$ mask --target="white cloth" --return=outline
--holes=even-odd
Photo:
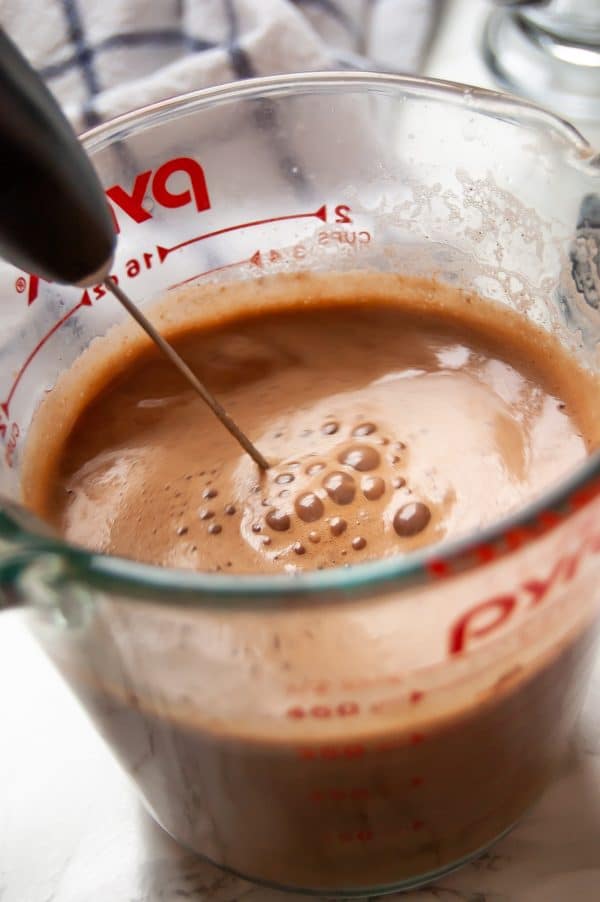
[[[128,110],[183,92],[254,75],[337,68],[345,65],[408,72],[417,71],[432,35],[441,0],[38,0],[0,0],[0,23],[42,75],[63,106],[78,132]]]

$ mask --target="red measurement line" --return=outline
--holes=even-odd
[[[0,405],[0,406],[8,418],[9,413],[9,406],[20,381],[31,362],[50,338],[75,312],[83,306],[90,306],[91,302],[87,290],[80,301],[58,321],[55,324],[40,340],[25,360],[17,374],[5,402]]]
[[[187,240],[169,248],[162,246],[157,246],[156,250],[161,263],[168,255],[174,251],[210,237],[215,237],[223,234],[242,229],[275,222],[305,218],[317,217],[326,223],[326,205],[322,205],[320,208],[313,212],[286,215],[241,223],[203,234]]]
[[[189,278],[169,286],[169,290],[171,290],[189,283],[204,276],[235,267],[250,263],[261,266],[260,251],[256,251],[251,257],[235,262],[216,267],[203,272],[201,272]]]

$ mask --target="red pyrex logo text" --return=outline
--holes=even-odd
[[[154,170],[147,170],[136,175],[131,188],[127,189],[117,184],[105,190],[116,233],[121,231],[117,214],[117,208],[120,216],[124,214],[135,223],[141,223],[153,218],[153,214],[143,205],[148,195],[162,207],[173,209],[186,205],[193,201],[198,212],[210,209],[211,205],[203,169],[199,163],[188,157],[179,157],[167,161]],[[25,278],[21,276],[17,281],[16,288],[18,293],[28,292],[27,305],[33,304],[38,295],[40,277],[31,273],[28,286]],[[168,182],[171,176],[179,172],[184,173],[188,182],[188,187],[181,191],[170,190]]]
[[[116,231],[121,231],[115,207],[120,215],[124,214],[137,224],[152,219],[152,213],[143,205],[148,194],[161,206],[167,208],[176,208],[184,206],[193,201],[199,213],[211,207],[203,169],[196,161],[188,157],[178,157],[162,164],[155,171],[149,170],[137,174],[131,187],[127,190],[120,185],[109,187],[105,192],[109,200]],[[184,190],[174,191],[169,188],[170,177],[176,173],[185,173],[187,186]]]
[[[589,522],[583,532],[585,537],[577,549],[560,557],[553,565],[545,578],[534,578],[526,580],[513,592],[497,595],[474,605],[461,615],[459,619],[452,624],[449,635],[448,655],[453,656],[464,652],[479,640],[483,639],[505,625],[519,609],[531,609],[543,603],[555,588],[568,584],[574,580],[583,561],[589,556],[600,553],[600,533],[588,532],[591,528]]]

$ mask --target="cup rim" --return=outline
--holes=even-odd
[[[360,87],[373,90],[377,88],[403,89],[405,94],[462,105],[468,104],[471,111],[498,117],[517,118],[543,129],[551,131],[583,157],[594,156],[594,148],[572,123],[547,109],[531,101],[508,93],[450,80],[373,71],[329,70],[255,77],[179,94],[126,112],[81,133],[79,137],[87,152],[99,150],[107,139],[113,140],[122,129],[130,132],[142,121],[155,116],[166,117],[175,112],[179,113],[190,107],[206,107],[231,100],[247,99],[257,95],[277,96],[306,89],[316,93],[320,89],[329,91]]]
[[[278,575],[205,573],[161,567],[116,556],[92,552],[58,538],[42,538],[15,524],[22,540],[36,555],[48,553],[63,559],[63,576],[104,590],[127,593],[129,598],[168,604],[198,605],[202,603],[227,607],[279,607],[283,601],[320,602],[397,590],[424,585],[472,570],[513,553],[552,530],[600,495],[600,450],[535,499],[480,530],[403,555],[345,567]],[[292,94],[304,89],[310,92],[353,89],[399,89],[406,95],[467,105],[475,113],[520,120],[543,130],[550,130],[582,159],[595,155],[590,143],[570,123],[531,102],[504,93],[444,80],[381,73],[344,71],[277,75],[240,81],[178,95],[120,115],[80,135],[80,140],[91,155],[124,134],[147,127],[149,120],[168,119],[183,112],[243,98]]]

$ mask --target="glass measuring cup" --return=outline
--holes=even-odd
[[[133,778],[153,815],[176,839],[225,868],[277,886],[346,895],[374,893],[426,883],[470,858],[503,834],[538,796],[555,768],[577,714],[593,649],[597,619],[600,464],[596,458],[513,517],[482,532],[406,558],[302,575],[296,579],[207,575],[171,571],[86,552],[35,532],[8,500],[0,518],[0,561],[3,602],[27,602],[33,629]],[[585,365],[596,367],[598,280],[594,229],[578,222],[582,208],[593,214],[600,173],[592,151],[574,129],[528,103],[447,83],[369,74],[316,74],[256,80],[169,100],[96,129],[84,139],[106,189],[120,234],[114,273],[141,306],[183,282],[264,278],[286,272],[362,269],[430,275],[486,296],[555,331]],[[24,442],[36,404],[82,351],[123,316],[101,287],[85,291],[50,285],[6,267],[2,272],[3,320],[0,378],[2,451],[1,492],[17,500]]]

